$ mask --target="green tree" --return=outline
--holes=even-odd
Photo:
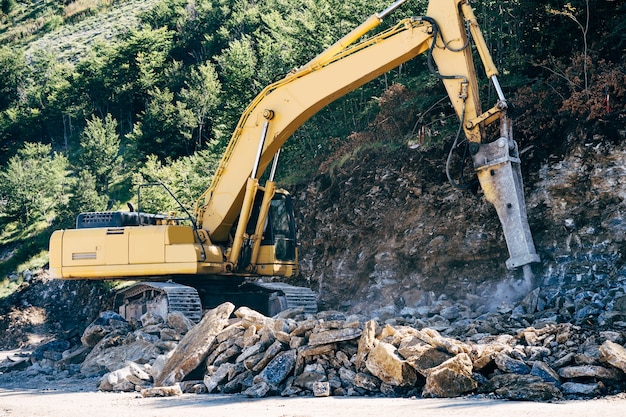
[[[0,111],[5,110],[18,99],[24,88],[27,78],[27,74],[28,68],[22,52],[20,50],[4,46],[0,48]]]
[[[213,141],[206,148],[187,157],[183,157],[175,161],[169,160],[162,162],[155,155],[150,156],[138,173],[133,176],[133,185],[138,186],[148,183],[161,183],[167,186],[185,208],[192,213],[196,201],[205,190],[209,187],[211,179],[220,161],[221,148],[217,142]],[[175,211],[182,216],[180,208],[167,192],[159,187],[142,188],[141,195],[141,211],[157,213],[166,213],[170,211]]]
[[[233,130],[242,112],[259,91],[261,87],[257,81],[255,75],[257,72],[257,60],[250,36],[245,36],[240,40],[235,40],[230,43],[228,47],[217,59],[225,93],[229,99],[224,101],[223,111],[221,115],[221,122],[229,131]]]
[[[85,212],[102,211],[106,209],[107,205],[107,197],[99,194],[96,188],[96,180],[92,173],[87,170],[81,170],[76,177],[72,177],[68,178],[67,191],[67,199],[65,204],[60,205],[55,223],[60,227],[72,227],[78,214]]]
[[[204,128],[207,123],[207,119],[212,111],[216,109],[220,103],[222,91],[215,68],[211,63],[207,62],[200,65],[196,68],[192,68],[188,81],[185,82],[185,86],[180,93],[182,101],[186,103],[188,108],[192,111],[195,116],[197,125],[197,130],[196,149],[201,149],[206,140],[203,136],[209,134],[204,132]]]
[[[109,185],[114,178],[114,176],[119,170],[122,159],[120,155],[120,138],[117,132],[117,121],[108,113],[104,120],[95,116],[88,120],[85,128],[81,136],[79,154],[78,158],[82,166],[92,174],[95,180],[95,188],[101,196],[108,193]]]
[[[69,163],[66,157],[56,153],[52,154],[50,145],[46,145],[27,142],[9,161],[5,169],[0,172],[0,195],[5,203],[1,213],[10,221],[16,220],[26,224],[31,224],[42,219],[51,220],[56,209],[66,201],[64,190]]]
[[[150,92],[150,99],[144,112],[140,115],[139,120],[135,125],[133,131],[127,135],[141,155],[156,155],[162,162],[169,158],[176,158],[193,153],[192,130],[196,125],[195,117],[192,111],[187,108],[185,104],[174,100],[174,94],[168,89],[161,90],[157,88]]]
[[[72,86],[70,82],[73,75],[73,66],[66,62],[61,62],[52,53],[45,51],[39,51],[32,56],[31,67],[32,73],[28,83],[25,102],[22,108],[23,112],[38,115],[30,120],[25,118],[21,122],[25,130],[29,131],[29,137],[36,138],[42,142],[51,143],[55,149],[62,147],[66,152],[70,151],[71,146],[75,144],[79,130],[75,130],[73,123],[76,119],[77,109],[84,108],[82,103],[72,103]]]
[[[0,3],[0,10],[1,10],[3,14],[8,15],[14,8],[16,4],[16,0],[1,0]]]
[[[74,104],[86,103],[89,107],[84,114],[96,113],[103,117],[108,113],[115,115],[121,132],[125,133],[131,130],[138,114],[142,112],[150,98],[150,92],[156,88],[164,88],[172,74],[169,69],[175,64],[169,57],[172,33],[163,28],[154,30],[131,30],[122,36],[113,44],[98,44],[88,57],[76,65],[75,75],[71,78],[74,91]]]

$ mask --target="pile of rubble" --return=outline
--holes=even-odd
[[[100,377],[97,388],[104,391],[139,391],[145,396],[177,395],[184,392],[203,393],[242,393],[250,397],[311,395],[318,396],[362,396],[366,395],[448,397],[472,394],[487,394],[508,399],[542,401],[595,396],[625,391],[626,387],[626,353],[624,333],[612,331],[594,332],[573,324],[546,323],[500,333],[493,328],[504,322],[502,314],[484,315],[464,324],[462,320],[444,330],[421,326],[421,320],[413,318],[377,319],[331,311],[308,315],[292,309],[270,319],[244,306],[236,310],[232,304],[226,303],[206,313],[200,323],[195,324],[179,313],[171,313],[165,318],[148,313],[137,323],[129,323],[113,312],[105,312],[84,331],[81,346],[72,348],[65,341],[56,341],[43,345],[22,360],[9,360],[0,365],[0,373],[20,369],[27,375],[46,374],[51,380],[67,377]],[[462,331],[464,336],[449,336]],[[442,317],[452,312],[441,311]]]

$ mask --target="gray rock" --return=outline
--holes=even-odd
[[[357,374],[353,370],[345,368],[346,367],[343,367],[339,368],[339,376],[343,387],[349,387],[355,385],[355,379]]]
[[[297,349],[297,358],[294,372],[296,375],[300,373],[304,370],[305,363],[309,358],[321,356],[327,354],[332,354],[336,349],[336,344],[326,344],[328,345],[308,346],[304,346]]]
[[[224,303],[216,308],[207,312],[199,323],[190,330],[183,338],[174,351],[172,355],[168,360],[159,376],[154,381],[155,386],[169,386],[181,381],[190,372],[206,359],[209,348],[217,336],[228,323],[228,319],[234,309],[233,303]]]
[[[152,313],[153,312],[147,312],[141,316],[140,321],[142,325],[144,328],[152,326],[158,326],[162,325],[165,321],[164,317],[161,317],[160,315]]]
[[[101,375],[107,372],[111,372],[124,367],[127,362],[130,361],[141,364],[150,363],[154,361],[160,354],[160,350],[152,344],[143,340],[120,344],[113,346],[102,346],[107,344],[107,337],[95,346],[87,356],[81,365],[80,371],[83,376],[94,376]]]
[[[623,372],[626,372],[626,348],[616,343],[610,341],[606,341],[601,345],[600,350],[602,357],[602,361],[607,363],[619,369]]]
[[[560,388],[563,394],[570,395],[594,396],[600,394],[602,390],[602,386],[598,383],[585,383],[567,382],[562,384]]]
[[[232,379],[229,382],[222,386],[222,392],[227,394],[232,393],[236,393],[244,391],[254,385],[253,378],[254,380],[254,375],[251,371],[245,370],[247,371],[242,372],[233,377],[228,377]]]
[[[469,356],[465,353],[461,353],[436,367],[430,369],[422,394],[425,397],[455,397],[468,392],[472,391],[478,387],[478,383],[472,378],[472,362]]]
[[[6,373],[10,372],[23,370],[30,366],[31,364],[30,358],[27,356],[20,357],[18,356],[11,356],[6,359],[0,363],[0,373]]]
[[[256,311],[244,306],[237,308],[234,314],[241,319],[241,324],[244,328],[248,328],[253,325],[257,330],[261,330],[263,327],[274,328],[274,320],[265,316],[262,314]]]
[[[143,397],[166,397],[177,396],[182,395],[182,391],[179,385],[172,385],[174,386],[158,387],[142,389],[140,392]]]
[[[365,369],[365,362],[369,353],[374,347],[377,342],[375,338],[376,334],[376,323],[374,320],[370,320],[365,324],[360,338],[358,343],[358,347],[355,364],[356,370],[360,371]]]
[[[241,347],[236,344],[230,346],[216,357],[215,358],[212,363],[217,366],[218,366],[229,361],[233,358],[237,357],[241,352]]]
[[[503,353],[499,353],[495,358],[495,362],[499,369],[503,371],[503,372],[521,374],[530,374],[531,368],[527,364],[520,360],[511,358],[508,354]]]
[[[128,365],[119,369],[105,374],[100,380],[98,387],[99,390],[104,391],[125,391],[129,392],[138,390],[142,388],[146,388],[151,379],[150,375],[143,370],[140,366],[130,361]]]
[[[207,389],[208,393],[214,392],[220,384],[222,384],[228,378],[229,372],[237,365],[229,363],[225,363],[214,369],[209,370],[205,376],[203,382]]]
[[[321,382],[328,382],[327,374],[314,371],[306,371],[306,370],[296,377],[293,384],[299,387],[313,391],[315,384]]]
[[[623,373],[615,369],[610,369],[602,366],[586,365],[580,365],[578,366],[570,366],[559,369],[558,373],[561,378],[573,379],[574,378],[584,378],[588,377],[606,380],[618,380],[623,377]]]
[[[315,397],[326,397],[330,396],[331,391],[329,382],[316,382],[313,384],[312,391]]]
[[[313,346],[324,344],[327,344],[344,341],[351,340],[359,338],[362,334],[361,329],[357,328],[342,328],[344,329],[339,329],[323,331],[315,333],[315,332],[310,335],[308,345]]]
[[[486,383],[481,385],[478,390],[479,393],[494,393],[504,398],[515,400],[538,401],[546,401],[562,398],[562,394],[554,384],[542,381],[540,377],[532,375],[524,375],[508,373],[506,374],[500,374],[493,377]]]
[[[535,361],[530,372],[531,375],[537,376],[542,379],[542,381],[556,384],[560,383],[560,379],[558,373],[554,370],[547,364],[545,362]]]
[[[236,363],[240,363],[253,356],[256,355],[261,354],[264,349],[264,348],[261,343],[257,343],[246,347],[242,350],[240,355],[238,355],[235,361]]]
[[[189,330],[195,326],[195,323],[182,313],[178,311],[175,311],[168,314],[166,321],[169,326],[177,332],[182,335],[186,334]]]
[[[182,392],[192,394],[207,394],[207,389],[202,381],[183,381],[179,384]]]
[[[262,382],[276,386],[280,385],[294,369],[296,363],[297,353],[294,349],[282,352],[273,358],[258,376],[258,381],[255,377],[255,383]]]
[[[260,398],[264,397],[269,393],[272,388],[269,383],[264,381],[260,381],[247,389],[243,391],[243,394],[249,397],[256,398]]]
[[[276,340],[272,345],[270,345],[264,353],[262,357],[251,370],[258,373],[264,369],[267,365],[276,355],[282,351],[284,345],[280,341]]]
[[[505,386],[496,390],[495,393],[507,399],[519,401],[521,400],[528,401],[548,401],[562,398],[562,392],[551,383],[541,382],[533,382],[526,384],[513,384]]]
[[[89,347],[93,347],[106,336],[112,333],[119,335],[126,334],[131,331],[130,325],[118,314],[112,311],[107,311],[100,313],[99,317],[86,328],[81,338],[82,344]]]
[[[41,360],[45,358],[55,361],[62,359],[62,353],[70,348],[70,343],[65,340],[55,340],[48,342],[41,345],[36,348],[31,355],[31,360]]]
[[[430,368],[435,367],[448,360],[453,357],[449,353],[441,351],[441,350],[426,344],[421,343],[398,348],[398,352],[402,357],[406,358],[406,362],[422,375],[427,376]]]
[[[415,369],[410,366],[405,360],[396,353],[396,349],[393,345],[383,342],[379,342],[369,353],[366,362],[367,369],[375,376],[385,383],[396,386],[410,386],[414,385],[417,379],[417,375]]]
[[[360,372],[355,375],[354,380],[354,385],[357,387],[362,388],[368,391],[374,392],[379,391],[381,383],[379,379],[372,375]]]

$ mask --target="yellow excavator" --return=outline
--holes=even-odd
[[[464,134],[477,176],[487,200],[495,206],[502,225],[510,256],[506,262],[508,269],[525,268],[539,260],[527,221],[518,150],[506,112],[507,103],[497,77],[498,73],[468,0],[430,0],[425,16],[404,19],[385,31],[363,38],[381,23],[384,18],[407,0],[398,0],[383,11],[375,14],[309,62],[267,87],[251,102],[242,115],[209,187],[198,200],[194,215],[182,218],[144,213],[139,211],[82,213],[77,217],[77,229],[54,231],[50,241],[50,272],[52,277],[62,279],[127,279],[141,281],[119,293],[118,308],[123,316],[137,318],[148,311],[164,314],[174,310],[182,311],[195,321],[200,319],[203,307],[210,307],[226,300],[249,306],[270,315],[289,307],[301,307],[310,312],[316,311],[315,295],[311,290],[273,281],[272,277],[290,277],[298,272],[298,247],[292,206],[288,191],[277,189],[274,177],[281,147],[301,125],[326,105],[390,70],[422,54],[427,54],[429,70],[443,82],[460,122],[459,134]],[[497,95],[497,102],[485,112],[481,110],[472,47],[476,50]],[[498,121],[500,136],[494,140],[484,139],[486,126]],[[270,168],[265,185],[260,185],[260,178]]]

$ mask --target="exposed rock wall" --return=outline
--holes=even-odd
[[[531,288],[542,287],[542,301],[549,304],[555,296],[568,298],[567,304],[575,301],[565,293],[585,286],[590,292],[586,296],[604,300],[593,312],[600,313],[613,299],[625,294],[621,285],[606,285],[607,281],[624,281],[626,277],[622,254],[626,233],[625,211],[626,173],[623,162],[626,155],[626,146],[621,138],[594,137],[587,140],[580,134],[570,136],[562,143],[545,146],[538,150],[531,147],[521,154],[529,221],[542,263],[534,266],[535,279],[532,285],[519,286],[519,273],[507,271],[504,265],[508,252],[495,211],[479,194],[455,190],[447,183],[442,162],[444,157],[440,150],[425,152],[405,148],[391,152],[375,151],[359,155],[331,173],[321,175],[294,192],[300,232],[301,282],[317,289],[322,306],[357,312],[369,311],[376,315],[397,314],[406,309],[421,309],[433,306],[441,296],[464,301],[471,308],[485,307],[491,311],[505,303],[511,305],[525,296]],[[565,320],[573,319],[566,313]]]

